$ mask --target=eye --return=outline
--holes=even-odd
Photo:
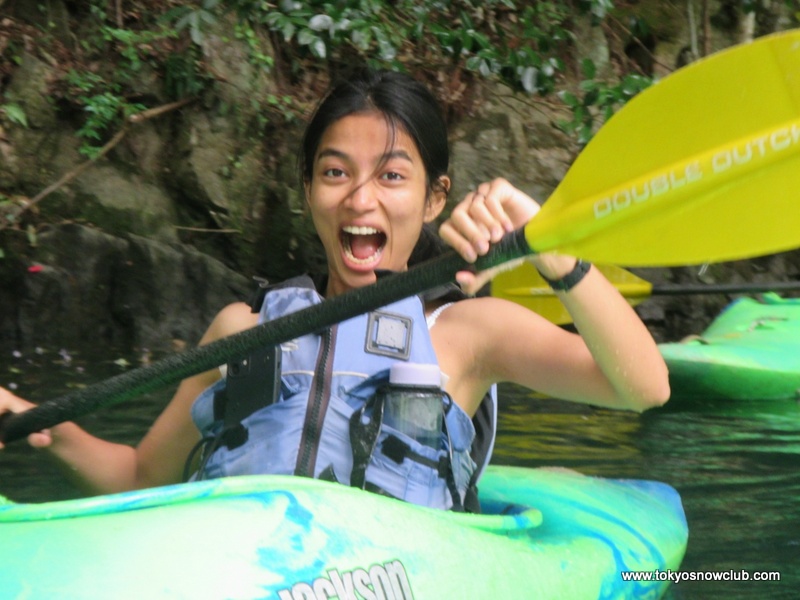
[[[402,174],[392,171],[382,174],[382,179],[393,181],[402,181],[404,178]]]
[[[344,172],[342,169],[333,167],[334,168],[325,169],[322,174],[327,177],[331,177],[335,178],[342,177],[346,174]]]

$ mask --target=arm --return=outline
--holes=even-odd
[[[136,463],[135,449],[125,445],[113,443],[94,437],[72,422],[66,422],[28,436],[28,441],[31,446],[46,451],[62,469],[66,477],[79,488],[89,493],[97,493],[121,491],[135,488],[132,482]],[[5,389],[0,389],[0,410],[18,412],[27,410],[35,405],[14,395]]]
[[[32,434],[28,439],[31,445],[49,452],[72,482],[89,494],[110,493],[180,482],[186,457],[200,437],[192,421],[190,412],[192,404],[199,393],[219,378],[219,371],[215,369],[186,379],[180,385],[172,400],[136,448],[103,440],[88,433],[73,423],[63,423],[42,432]],[[201,340],[201,345],[253,326],[256,318],[246,305],[239,303],[227,307],[218,314]],[[7,410],[17,412],[31,408],[32,404],[0,388],[0,411]]]
[[[613,407],[641,410],[667,402],[669,391],[666,366],[651,335],[630,305],[597,269],[592,268],[573,289],[557,293],[570,313],[580,336],[572,334],[511,303],[492,298],[480,299],[484,306],[476,309],[475,318],[487,325],[481,329],[480,366],[488,381],[509,380],[561,398]],[[450,219],[441,226],[440,234],[469,261],[488,251],[489,243],[497,242],[505,233],[523,225],[539,211],[537,203],[504,180],[500,179],[482,185],[454,209]],[[530,259],[544,275],[551,280],[559,280],[574,268],[576,261],[574,257],[545,254]],[[457,277],[467,287],[475,286],[480,278],[465,272]]]

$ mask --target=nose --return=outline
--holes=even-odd
[[[373,209],[377,202],[377,190],[371,181],[365,181],[360,183],[350,192],[344,202],[348,207],[357,212],[367,212]]]

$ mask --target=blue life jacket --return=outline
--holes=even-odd
[[[437,365],[421,298],[410,297],[375,311],[342,322],[322,332],[309,334],[281,345],[280,397],[244,417],[234,437],[226,427],[219,406],[227,385],[224,377],[199,395],[192,408],[192,416],[204,439],[214,440],[202,460],[196,479],[249,474],[291,474],[333,480],[429,507],[477,510],[476,483],[481,471],[488,462],[495,436],[496,404],[494,393],[488,395],[476,419],[480,424],[478,463],[471,454],[477,433],[472,419],[443,392],[444,425],[438,450],[422,444],[382,422],[381,388],[387,384],[390,365],[398,360]],[[324,301],[308,277],[299,277],[266,289],[258,310],[260,324]]]

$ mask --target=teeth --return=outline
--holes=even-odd
[[[365,265],[373,263],[379,259],[383,251],[383,247],[379,247],[372,256],[361,259],[356,257],[352,252],[350,245],[351,237],[343,237],[343,249],[350,260],[357,264],[361,264]],[[364,236],[382,234],[381,230],[367,226],[354,226],[348,225],[342,227],[342,231],[348,236]]]
[[[380,231],[374,228],[365,226],[357,227],[359,226],[344,226],[343,231],[349,234],[354,235],[370,235],[380,233]]]
[[[374,256],[363,259],[359,259],[353,255],[349,248],[345,248],[345,252],[350,260],[358,264],[369,264],[373,262],[379,258],[382,254],[382,249],[378,250]]]

